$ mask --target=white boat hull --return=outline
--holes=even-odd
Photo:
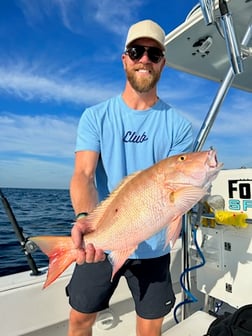
[[[50,336],[67,335],[68,318],[70,308],[65,292],[65,287],[69,281],[73,270],[73,265],[59,278],[51,285],[43,291],[42,287],[46,277],[46,274],[38,276],[31,276],[29,271],[7,276],[0,277],[0,306],[1,334],[11,336]],[[130,293],[124,278],[122,278],[116,291],[111,300],[110,308],[100,313],[94,328],[94,336],[107,335],[111,336],[116,335],[135,335],[135,317],[134,304]],[[174,288],[177,298],[177,302],[181,300],[180,288],[178,280],[181,272],[181,242],[179,239],[172,252],[172,276],[174,280]],[[164,332],[170,328],[175,324],[172,313],[170,313],[165,320],[163,328]]]

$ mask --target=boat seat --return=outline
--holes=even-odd
[[[163,336],[193,336],[202,336],[207,333],[208,328],[211,323],[215,318],[207,313],[202,311],[197,311],[197,312],[193,314],[170,329],[163,333]]]

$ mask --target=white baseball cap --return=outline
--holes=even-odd
[[[126,40],[125,46],[126,48],[135,40],[141,38],[149,38],[154,40],[159,44],[163,51],[164,49],[165,51],[164,41],[165,43],[165,33],[164,31],[158,24],[151,20],[144,20],[139,22],[138,22],[130,27],[128,33]]]

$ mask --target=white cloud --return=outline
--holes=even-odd
[[[71,179],[73,163],[68,165],[54,162],[48,162],[41,160],[37,159],[23,158],[18,158],[14,160],[0,160],[0,168],[1,174],[0,183],[2,187],[9,187],[32,188],[46,188],[65,189],[69,188],[70,179]]]
[[[43,67],[36,69],[30,69],[23,64],[18,66],[10,65],[4,67],[0,67],[0,92],[15,96],[26,101],[33,100],[41,101],[70,102],[84,105],[85,104],[91,104],[108,98],[116,93],[116,85],[109,83],[97,83],[96,78],[91,79],[87,78],[79,79],[75,77],[74,80],[64,79],[60,77],[57,73],[51,74],[40,75],[43,69]]]
[[[96,8],[95,15],[94,13],[95,20],[101,24],[109,30],[118,35],[124,36],[127,31],[129,26],[133,21],[138,19],[137,16],[138,10],[140,10],[143,5],[144,1],[142,0],[130,0],[132,1],[125,0],[115,1],[107,0],[99,0],[97,1],[93,1],[94,8]],[[120,27],[120,29],[117,28]]]
[[[78,119],[68,117],[43,115],[41,116],[37,116],[19,115],[7,113],[1,113],[0,118],[1,129],[0,136],[0,142],[1,144],[0,153],[16,153],[19,155],[34,155],[43,157],[51,157],[56,159],[63,158],[72,158],[74,153],[76,134]]]
[[[57,188],[68,188],[74,164],[74,154],[77,125],[79,118],[45,115],[37,116],[23,115],[19,115],[1,112],[0,117],[1,130],[0,135],[0,154],[1,158],[0,163],[0,185],[8,187],[16,187]]]
[[[19,5],[25,16],[28,23],[32,25],[39,24],[45,17],[49,17],[55,15],[59,17],[65,28],[76,34],[87,35],[87,21],[92,21],[98,23],[105,30],[110,31],[120,36],[124,36],[125,35],[129,25],[134,17],[137,19],[138,9],[139,11],[145,2],[142,0],[130,0],[132,1],[124,0],[74,0],[38,0],[34,1],[26,0],[21,0]]]
[[[79,14],[83,14],[82,11],[84,5],[83,1],[79,0],[50,0],[52,1],[42,0],[33,1],[25,0],[21,0],[18,4],[24,15],[28,24],[33,25],[39,24],[39,23],[43,22],[44,18],[52,16],[60,17],[62,21],[66,28],[72,30],[71,21],[70,19],[73,14],[76,16],[80,15],[80,18],[84,18]]]

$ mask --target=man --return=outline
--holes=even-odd
[[[75,168],[70,188],[72,202],[76,215],[76,223],[72,230],[72,238],[79,252],[76,268],[67,290],[71,307],[68,336],[91,336],[94,323],[98,312],[108,307],[109,301],[117,285],[121,276],[125,276],[135,302],[136,312],[136,336],[161,336],[161,329],[164,316],[169,313],[175,302],[169,271],[170,258],[169,247],[164,250],[165,240],[165,229],[141,244],[135,252],[117,273],[112,282],[110,281],[112,268],[107,258],[107,254],[90,244],[83,249],[82,245],[83,237],[87,231],[84,224],[83,218],[96,207],[97,203],[116,187],[123,177],[132,173],[148,167],[166,157],[191,150],[193,138],[191,124],[171,107],[160,99],[157,95],[157,83],[165,65],[164,48],[165,34],[161,27],[151,20],[145,20],[132,25],[128,32],[125,51],[122,56],[122,62],[127,78],[125,88],[121,95],[86,109],[79,122],[76,150]]]

